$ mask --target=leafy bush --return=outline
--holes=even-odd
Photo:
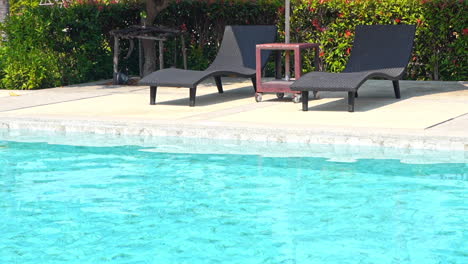
[[[294,2],[291,26],[291,36],[294,41],[320,43],[322,48],[321,57],[326,71],[338,72],[344,69],[351,50],[356,25],[389,24],[417,24],[417,33],[412,60],[408,69],[409,73],[408,77],[414,79],[426,79],[459,80],[467,79],[468,75],[467,54],[467,32],[466,28],[468,17],[467,1],[458,0],[310,0]],[[313,56],[305,56],[306,71],[312,70]]]
[[[21,49],[10,49],[7,57],[8,59],[4,62],[3,69],[4,78],[2,80],[2,87],[16,89],[34,89],[40,87],[54,87],[61,84],[60,79],[61,79],[60,64],[56,53],[47,49],[46,51],[36,48],[32,48],[27,50]]]
[[[113,1],[77,0],[64,8],[52,7],[26,7],[17,15],[12,15],[2,28],[8,39],[3,41],[1,51],[0,75],[2,87],[12,89],[34,89],[83,82],[112,77],[112,40],[109,35],[110,30],[140,23],[139,13],[144,7],[133,4],[101,4]],[[186,38],[189,69],[204,69],[215,55],[225,24],[272,24],[276,23],[278,5],[268,0],[261,2],[244,2],[240,0],[228,2],[214,1],[174,2],[160,14],[157,23],[186,30],[188,38]],[[122,61],[121,67],[129,69],[130,73],[136,74],[138,68],[137,57],[135,54],[130,61]],[[169,41],[166,45],[165,58],[173,57],[176,43]],[[128,42],[122,40],[123,50],[120,54],[125,55]],[[172,62],[168,59],[166,63]]]
[[[77,0],[66,8],[36,7],[15,8],[20,13],[11,16],[1,28],[6,37],[0,45],[0,85],[4,88],[34,89],[83,82],[112,77],[112,40],[109,34],[110,29],[121,28],[140,23],[139,13],[144,9],[142,5],[132,4],[138,0],[126,0],[127,4],[108,4],[114,0]],[[467,54],[468,22],[467,1],[463,0],[297,0],[293,2],[291,21],[291,41],[320,43],[322,50],[320,56],[324,70],[335,72],[343,70],[352,47],[355,26],[363,24],[417,24],[417,35],[414,52],[409,68],[408,78],[416,79],[466,80],[468,76]],[[281,39],[284,35],[284,13],[283,0],[260,0],[256,1],[240,0],[214,0],[186,1],[175,0],[158,17],[156,23],[187,31],[186,41],[189,69],[203,69],[214,59],[225,25],[232,24],[278,24]],[[133,55],[130,61],[122,61],[132,74],[137,73],[137,56]],[[177,43],[170,41],[166,44],[165,58],[173,58]],[[313,54],[305,54],[304,59],[304,71],[313,70]],[[124,56],[129,43],[122,41]],[[170,64],[171,60],[167,59],[165,63]]]
[[[416,44],[417,50],[414,59],[415,64],[420,66],[414,68],[414,74],[424,76],[432,79],[453,80],[468,80],[468,1],[464,0],[454,0],[450,1],[436,0],[431,1],[425,0],[420,0],[423,6],[421,20],[416,21],[419,25],[419,36]]]
[[[29,7],[35,7],[39,5],[40,1],[41,0],[9,0],[10,9],[10,13],[15,14],[20,13],[22,9]]]
[[[139,19],[140,6],[116,5],[79,5],[68,8],[48,7],[37,7],[24,9],[21,15],[14,15],[1,27],[7,38],[2,41],[1,58],[1,84],[3,88],[12,89],[32,89],[77,83],[112,77],[112,52],[109,44],[110,40],[109,31],[114,28],[136,24]]]
[[[205,69],[215,56],[223,35],[224,29],[226,25],[256,25],[277,24],[277,9],[282,1],[250,1],[234,0],[232,1],[175,1],[158,16],[156,23],[186,31],[188,36],[187,53],[188,57],[188,67],[191,69]],[[168,51],[170,58],[172,49]]]
[[[105,5],[118,3],[134,5],[142,1],[139,0],[66,0],[62,2],[64,2],[64,6],[67,7],[74,5],[92,4],[93,5]],[[17,14],[22,12],[26,8],[39,6],[41,0],[9,0],[10,10],[11,14]],[[52,3],[55,0],[51,0]]]

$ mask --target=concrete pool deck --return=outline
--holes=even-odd
[[[369,145],[422,149],[468,150],[468,82],[435,82],[401,81],[401,100],[394,99],[392,82],[376,80],[366,82],[359,92],[354,113],[347,112],[346,93],[320,93],[320,99],[309,101],[309,112],[301,112],[301,104],[294,104],[289,97],[279,101],[274,94],[264,94],[262,103],[255,102],[251,82],[244,79],[223,78],[225,93],[219,95],[213,82],[207,81],[200,85],[197,94],[196,107],[188,107],[188,89],[158,88],[157,105],[149,105],[149,87],[104,85],[100,82],[39,90],[27,91],[0,90],[0,129],[48,130],[66,132],[88,132],[100,134],[156,136],[172,136],[206,138],[233,139],[248,141],[295,142],[306,143]]]

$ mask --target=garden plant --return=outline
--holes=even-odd
[[[140,24],[142,14],[146,14],[146,4],[132,1],[121,2],[111,1],[76,0],[67,3],[62,7],[38,6],[38,1],[11,1],[11,14],[0,27],[3,37],[0,46],[0,87],[8,89],[34,89],[58,86],[104,79],[112,77],[112,53],[113,41],[109,34],[110,30]],[[417,24],[417,34],[413,53],[406,78],[421,80],[466,80],[468,76],[468,20],[468,2],[464,0],[292,0],[291,28],[291,41],[321,43],[321,69],[337,73],[344,68],[351,50],[355,25],[368,24]],[[280,29],[284,28],[284,2],[277,0],[260,0],[256,1],[238,0],[202,0],[198,1],[174,0],[156,16],[154,23],[181,29],[187,33],[186,43],[190,69],[204,69],[215,56],[225,24],[277,24]],[[139,71],[136,54],[123,65],[128,74],[135,74]],[[304,71],[313,71],[313,54],[306,54],[304,60]],[[169,59],[172,55],[174,43],[168,42],[166,51]],[[122,41],[123,57],[129,44]],[[279,41],[284,37],[284,32],[280,30]]]

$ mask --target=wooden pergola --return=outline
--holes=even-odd
[[[180,30],[170,28],[163,26],[143,26],[135,25],[124,29],[112,30],[110,33],[114,38],[113,73],[114,71],[114,82],[116,85],[117,79],[116,77],[119,71],[118,67],[119,65],[120,46],[119,44],[121,39],[128,39],[130,42],[130,47],[125,59],[128,59],[132,53],[134,48],[134,39],[139,39],[139,60],[140,76],[142,76],[143,51],[142,49],[140,40],[146,39],[151,40],[158,41],[159,55],[159,61],[160,69],[164,69],[164,42],[171,38],[180,38],[184,69],[187,69],[187,58],[185,44],[184,32]],[[177,64],[177,52],[175,52],[173,64]]]

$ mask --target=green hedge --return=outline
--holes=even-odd
[[[138,23],[141,7],[116,4],[107,6],[91,5],[81,5],[68,8],[44,7],[25,8],[20,15],[12,15],[2,27],[3,32],[7,36],[2,42],[0,52],[0,67],[1,87],[9,89],[30,89],[43,88],[108,78],[112,77],[112,56],[109,32],[113,28],[126,26]]]
[[[278,15],[277,10],[281,2],[274,0],[252,1],[235,0],[231,1],[209,1],[179,1],[175,2],[162,12],[155,23],[181,29],[187,31],[188,35],[188,67],[191,69],[205,69],[214,58],[223,35],[225,25],[276,24],[278,20]]]
[[[36,89],[90,81],[112,77],[112,40],[109,36],[109,30],[117,28],[124,28],[130,25],[139,24],[139,15],[144,6],[132,4],[100,4],[93,0],[78,1],[66,8],[36,7],[27,7],[20,10],[20,14],[12,15],[2,28],[8,39],[2,42],[0,50],[0,69],[1,87],[9,89]],[[174,2],[160,14],[156,23],[187,30],[188,67],[192,69],[204,69],[214,57],[225,25],[230,24],[275,24],[277,20],[277,4],[268,0],[264,2],[245,2],[241,0],[229,2],[178,2]],[[129,61],[121,61],[121,69],[132,74],[138,74],[137,57],[135,53]],[[169,67],[173,55],[173,41],[165,45],[165,57]],[[122,41],[123,49],[121,53],[123,57],[126,53],[129,42]]]
[[[111,29],[122,28],[139,22],[139,16],[142,6],[133,4],[75,4],[67,8],[31,7],[20,10],[1,26],[6,37],[0,45],[0,84],[2,88],[15,89],[35,89],[83,82],[112,77],[112,41],[109,35]],[[405,23],[418,25],[415,49],[409,69],[408,79],[466,80],[468,76],[467,53],[467,1],[459,0],[299,0],[293,3],[291,40],[301,42],[319,42],[322,46],[321,59],[325,70],[335,72],[341,71],[345,65],[351,50],[355,25],[360,24],[392,24]],[[189,69],[204,69],[214,57],[225,25],[230,24],[267,24],[278,23],[280,29],[284,28],[282,0],[245,1],[241,0],[225,1],[219,0],[197,1],[180,1],[176,0],[161,13],[156,23],[186,30],[188,35],[187,41]],[[131,60],[123,63],[123,68],[128,68],[130,73],[137,73],[136,55]],[[312,70],[313,54],[304,58],[306,72]],[[172,58],[174,43],[168,42],[166,58]],[[123,55],[128,44],[124,40]]]
[[[294,41],[303,42],[316,42],[321,44],[322,51],[321,56],[325,70],[335,72],[343,70],[351,51],[355,25],[390,24],[417,24],[417,33],[413,55],[409,66],[407,79],[466,80],[468,76],[467,54],[468,42],[467,30],[468,20],[468,14],[467,1],[463,0],[324,0],[303,0],[294,3],[291,27],[293,31],[291,35]],[[306,70],[312,70],[313,58],[309,55],[306,59]]]

